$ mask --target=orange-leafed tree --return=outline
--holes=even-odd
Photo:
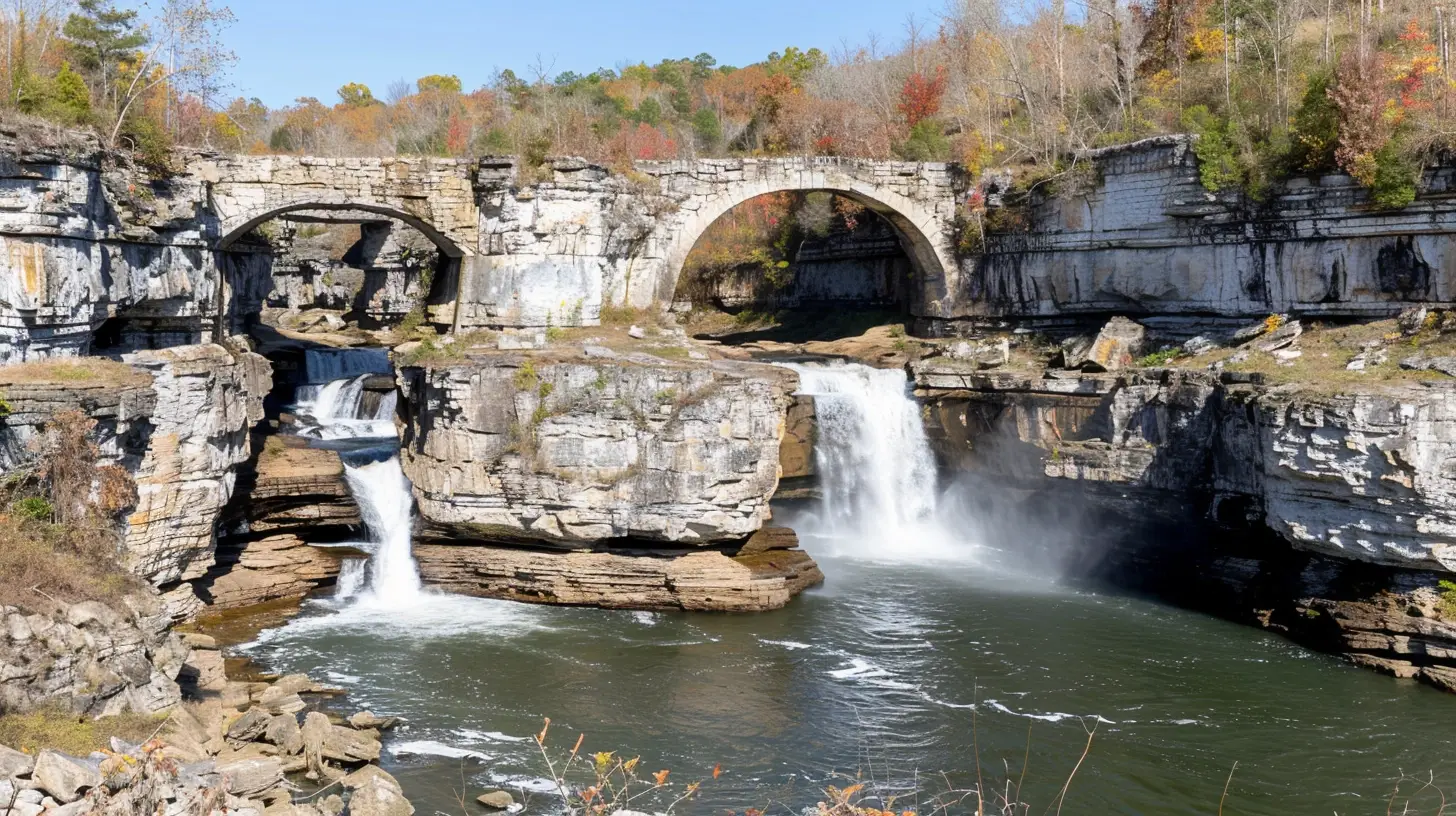
[[[944,66],[937,66],[935,70],[929,74],[919,71],[912,73],[905,81],[901,91],[898,110],[904,117],[907,126],[913,128],[923,121],[937,115],[940,111],[947,84],[947,74]]]

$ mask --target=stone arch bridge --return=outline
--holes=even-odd
[[[724,159],[638,163],[631,175],[618,175],[579,160],[554,160],[550,179],[524,187],[513,159],[480,160],[375,158],[332,159],[280,156],[207,156],[193,162],[188,172],[205,184],[212,247],[227,252],[240,237],[271,218],[302,210],[313,216],[336,213],[340,221],[355,220],[360,212],[393,217],[419,230],[437,246],[450,266],[451,297],[435,317],[457,328],[594,324],[603,306],[664,307],[670,305],[685,258],[708,226],[735,206],[763,194],[787,191],[832,191],[849,197],[888,218],[918,272],[911,299],[916,314],[935,315],[954,286],[953,225],[957,195],[964,191],[961,175],[949,165],[824,158]]]

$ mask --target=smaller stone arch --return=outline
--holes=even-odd
[[[366,214],[394,220],[416,229],[440,251],[441,264],[438,268],[430,292],[425,295],[425,311],[435,323],[448,325],[452,331],[458,329],[460,289],[462,284],[461,265],[475,254],[472,248],[455,240],[424,219],[396,207],[372,202],[346,201],[322,201],[302,199],[224,220],[216,246],[217,252],[228,253],[240,239],[268,221],[295,213],[339,213],[338,222],[351,222]],[[232,301],[232,294],[225,274],[217,304],[217,325],[221,327],[226,324]]]
[[[280,206],[258,213],[237,217],[224,224],[217,246],[220,251],[226,251],[241,238],[265,222],[294,212],[305,211],[344,212],[352,213],[365,212],[398,220],[416,229],[424,235],[446,256],[455,260],[473,255],[472,249],[454,240],[423,219],[393,207],[371,203],[346,202],[341,203],[310,201],[304,200]]]

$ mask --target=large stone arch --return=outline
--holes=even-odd
[[[760,160],[701,160],[692,162],[640,163],[638,169],[658,178],[663,192],[679,201],[677,211],[660,219],[648,238],[646,257],[652,259],[643,271],[627,280],[623,300],[632,307],[647,308],[671,303],[687,257],[707,228],[734,208],[761,195],[791,191],[819,191],[835,193],[853,199],[885,218],[895,229],[917,272],[913,296],[917,313],[932,314],[941,309],[957,271],[952,236],[956,196],[949,167],[941,164],[895,163],[823,158]]]

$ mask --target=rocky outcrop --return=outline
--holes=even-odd
[[[0,393],[10,409],[0,420],[0,467],[14,469],[34,460],[35,452],[31,441],[58,411],[79,408],[96,420],[95,437],[103,463],[122,466],[136,483],[138,499],[128,516],[120,558],[131,571],[161,587],[201,576],[212,563],[217,522],[234,489],[235,468],[250,457],[249,430],[262,416],[262,399],[272,387],[268,362],[256,354],[231,352],[220,345],[208,344],[138,352],[124,356],[128,366],[106,360],[27,364],[0,371]],[[187,592],[173,600],[181,613],[196,603]]]
[[[930,401],[934,432],[945,455],[960,466],[1019,479],[1060,479],[1178,492],[1206,491],[1217,499],[1253,502],[1268,525],[1300,550],[1393,567],[1456,572],[1456,499],[1448,470],[1456,458],[1456,386],[1437,383],[1380,386],[1369,393],[1334,395],[1301,386],[1263,387],[1233,382],[1232,375],[1157,369],[1130,371],[1121,376],[967,372],[934,358],[914,367],[922,396]]]
[[[123,545],[123,562],[134,572],[160,586],[201,577],[213,562],[216,520],[233,493],[236,466],[250,458],[250,428],[263,417],[262,398],[271,388],[270,368],[265,358],[249,353],[234,354],[217,344],[138,352],[127,356],[127,362],[152,374],[157,407],[148,419],[150,427],[145,454],[134,474],[139,496],[137,506],[127,520],[128,526]]]
[[[1451,470],[1456,459],[1456,381],[1372,382],[1357,393],[1331,394],[1319,383],[1273,386],[1254,384],[1247,375],[1173,369],[1131,369],[1115,375],[1023,370],[975,371],[956,361],[932,357],[913,366],[920,398],[927,402],[928,429],[944,461],[986,484],[1032,491],[1081,521],[1077,529],[1104,531],[1078,555],[1073,571],[1105,577],[1159,594],[1176,587],[1176,599],[1270,626],[1360,662],[1447,686],[1456,668],[1456,618],[1439,582],[1456,570],[1456,506]]]
[[[224,513],[215,564],[204,577],[192,583],[198,596],[211,606],[228,609],[276,600],[301,598],[321,586],[334,583],[345,549],[321,546],[358,538],[361,518],[344,480],[342,463],[336,451],[305,447],[301,438],[284,435],[270,435],[254,441],[260,452],[251,463],[240,468],[235,498]]]
[[[639,353],[613,360],[491,353],[448,367],[404,370],[401,375],[408,416],[402,460],[429,535],[488,541],[596,542],[618,539],[696,544],[744,540],[769,518],[768,501],[777,486],[779,447],[795,377],[789,371],[765,365],[720,361],[686,365]]]
[[[113,738],[107,749],[82,758],[43,748],[34,758],[0,745],[0,797],[14,814],[56,813],[95,816],[131,816],[138,813],[207,814],[229,816],[339,816],[343,813],[408,816],[414,812],[397,780],[375,764],[380,756],[380,729],[393,727],[395,719],[360,712],[347,719],[315,709],[299,719],[303,708],[339,691],[321,686],[302,675],[287,675],[271,683],[222,682],[229,693],[204,692],[201,698],[173,710],[147,741],[137,745]],[[288,777],[296,773],[316,784],[305,792]]]
[[[455,546],[436,544],[417,546],[414,552],[422,577],[429,585],[464,594],[530,602],[632,609],[749,612],[781,608],[800,592],[823,581],[823,575],[810,557],[798,548],[793,532],[783,528],[764,528],[741,548],[697,550],[587,550],[566,552],[495,546]]]
[[[134,593],[113,604],[88,601],[57,607],[47,614],[27,614],[13,607],[0,607],[0,713],[20,712],[59,701],[80,715],[101,716],[126,712],[153,713],[169,710],[182,700],[176,679],[190,650],[170,629],[170,619],[161,600],[152,593]]]

